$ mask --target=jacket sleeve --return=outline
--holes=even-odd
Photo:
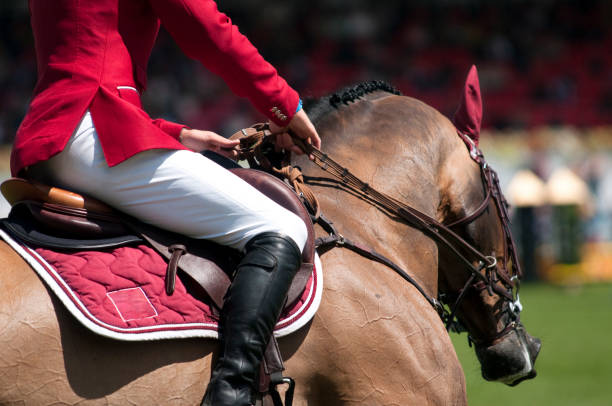
[[[159,118],[152,120],[153,124],[160,128],[163,131],[178,140],[180,133],[183,128],[190,128],[185,125],[172,122],[164,119]]]
[[[300,97],[277,72],[275,68],[264,59],[246,37],[240,33],[238,29],[225,14],[218,11],[216,3],[212,0],[149,0],[154,11],[163,25],[188,57],[198,60],[207,68],[224,79],[224,80],[236,95],[248,98],[259,111],[278,125],[287,125],[295,113]]]

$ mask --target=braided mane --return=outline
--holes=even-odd
[[[339,108],[343,105],[347,105],[360,99],[367,95],[377,91],[382,91],[400,96],[401,92],[386,82],[378,80],[374,80],[347,87],[330,95],[317,99],[309,99],[305,101],[305,107],[311,119],[315,123],[327,114],[335,109]]]

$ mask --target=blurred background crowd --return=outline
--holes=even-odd
[[[370,0],[219,0],[218,4],[301,94],[316,97],[361,80],[382,79],[389,81],[404,93],[423,100],[447,114],[452,114],[467,70],[472,63],[478,65],[485,101],[485,126],[492,128],[525,128],[549,124],[569,124],[583,127],[609,123],[612,107],[612,3],[606,0],[562,1],[541,0],[536,2],[519,0],[488,2],[472,0],[448,0],[426,1],[386,0],[382,3]],[[249,121],[251,110],[229,93],[226,87],[197,64],[185,58],[167,33],[162,32],[149,67],[150,79],[146,102],[153,115],[169,117],[198,127],[232,131],[236,120]],[[35,81],[34,51],[30,32],[26,0],[0,2],[0,140],[9,143],[22,117]]]
[[[477,0],[309,0],[219,0],[218,5],[304,97],[318,97],[363,80],[381,79],[390,83],[407,95],[421,99],[451,117],[458,103],[466,73],[473,63],[478,67],[484,102],[484,124],[483,149],[500,174],[503,188],[514,187],[508,196],[520,204],[525,188],[512,182],[521,170],[529,170],[540,183],[540,194],[549,194],[530,204],[539,206],[534,215],[539,228],[526,234],[541,234],[537,240],[526,242],[527,247],[545,247],[534,255],[530,271],[538,276],[550,276],[550,264],[560,261],[550,246],[558,236],[547,184],[559,170],[567,169],[587,186],[584,194],[570,192],[580,209],[577,214],[579,242],[597,242],[598,262],[606,264],[598,277],[612,277],[604,271],[612,267],[608,253],[612,251],[606,243],[612,239],[612,152],[612,2],[605,0],[541,0],[537,1],[507,0],[492,2]],[[247,102],[234,96],[222,81],[183,55],[168,33],[162,30],[150,61],[148,87],[143,101],[150,114],[227,135],[262,118]],[[0,2],[0,144],[9,145],[24,114],[36,79],[34,52],[26,0]],[[584,258],[575,254],[572,261],[578,263]],[[560,181],[559,187],[567,189],[567,181]]]

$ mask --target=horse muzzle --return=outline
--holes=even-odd
[[[485,380],[502,382],[513,387],[524,380],[535,378],[536,374],[534,367],[535,361],[541,349],[541,341],[537,338],[530,336],[526,331],[523,326],[519,324],[498,342],[489,346],[476,346],[476,354],[481,364],[481,369],[482,375]]]

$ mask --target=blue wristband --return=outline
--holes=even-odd
[[[303,106],[302,99],[299,99],[299,102],[296,109],[295,113],[299,112],[302,108]]]

